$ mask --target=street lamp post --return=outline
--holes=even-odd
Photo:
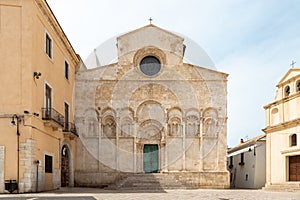
[[[19,193],[19,173],[20,169],[19,162],[20,151],[19,144],[20,136],[19,127],[19,123],[21,119],[21,117],[16,114],[15,114],[12,116],[11,125],[16,126],[17,130],[16,132],[17,136],[17,193]],[[16,118],[16,123],[15,121]]]

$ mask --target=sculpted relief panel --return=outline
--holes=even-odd
[[[148,120],[140,124],[139,133],[139,139],[142,140],[146,139],[149,140],[160,140],[161,138],[162,127],[159,122],[152,120]]]
[[[172,136],[181,136],[182,129],[181,126],[182,128],[181,124],[181,120],[177,117],[172,117],[169,122],[168,126],[169,130],[169,135]]]
[[[103,120],[103,125],[102,123],[103,131],[103,135],[107,137],[115,137],[116,135],[116,124],[114,118],[111,116],[106,116]]]
[[[187,137],[191,137],[196,136],[200,134],[199,130],[200,124],[200,120],[199,111],[196,109],[191,109],[187,111],[186,116],[186,135]]]
[[[218,134],[218,114],[217,110],[213,108],[209,108],[204,111],[203,117],[204,121],[203,130],[203,134],[207,136],[217,136]]]
[[[127,117],[126,116],[123,120],[122,118],[121,127],[121,136],[128,137],[128,136],[132,136],[132,137],[134,136],[133,123],[131,118]]]
[[[163,107],[157,102],[150,100],[152,101],[148,101],[144,102],[138,107],[137,112],[137,116],[138,122],[143,122],[147,120],[155,120],[159,122],[164,122],[165,120],[165,115]]]
[[[169,89],[163,85],[150,83],[150,84],[143,85],[136,89],[133,93],[130,99],[130,107],[133,108],[137,108],[140,104],[146,100],[152,100],[158,102],[162,104],[166,103],[166,102],[172,105],[176,105],[178,103],[178,99],[174,93]]]
[[[99,127],[98,114],[94,109],[90,109],[86,111],[84,115],[85,115],[84,120],[84,126],[85,130],[83,134],[83,136],[88,137],[97,137],[99,134]]]
[[[187,117],[187,129],[186,136],[191,136],[189,137],[197,136],[199,132],[199,118],[197,116],[193,115]]]

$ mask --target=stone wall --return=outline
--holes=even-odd
[[[198,188],[217,189],[227,189],[230,187],[229,180],[229,174],[228,170],[223,172],[183,172],[171,173],[169,174],[175,176],[176,179],[187,184],[194,186]]]
[[[36,187],[36,168],[34,164],[35,155],[34,154],[34,148],[36,141],[32,139],[26,139],[26,141],[22,143],[20,143],[20,161],[24,161],[21,163],[25,163],[22,165],[20,165],[20,170],[25,170],[23,177],[20,181],[19,186],[19,191],[20,193],[29,192],[34,192]]]
[[[80,187],[78,186],[87,187],[105,187],[116,182],[121,179],[122,176],[126,176],[127,174],[128,173],[110,172],[82,172],[76,171],[75,174],[75,186]]]
[[[5,148],[4,146],[0,146],[0,193],[4,193],[4,168],[5,152]]]

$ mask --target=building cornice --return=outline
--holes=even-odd
[[[300,152],[300,147],[289,147],[291,148],[281,150],[281,152],[280,150],[281,154],[286,155],[284,154],[289,154],[296,153]]]
[[[268,126],[265,128],[261,130],[264,131],[266,134],[269,133],[276,131],[283,130],[287,128],[288,127],[292,127],[300,124],[300,118],[296,118],[298,119],[291,120],[283,123],[281,123],[277,125],[272,126]]]
[[[55,16],[50,7],[46,1],[47,0],[35,0],[36,3],[38,7],[41,11],[60,40],[65,47],[70,56],[71,56],[72,60],[71,60],[75,66],[77,72],[78,65],[81,60],[80,56],[77,54],[71,44],[63,30]]]
[[[273,102],[268,104],[263,107],[265,109],[267,109],[271,107],[272,106],[276,106],[282,103],[288,102],[289,101],[298,97],[300,97],[300,92],[298,92],[293,94],[292,94],[289,96]]]

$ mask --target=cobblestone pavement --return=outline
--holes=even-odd
[[[169,190],[152,192],[146,191],[135,192],[133,191],[113,191],[91,188],[64,188],[59,190],[50,192],[46,192],[35,194],[36,193],[29,194],[9,195],[11,194],[0,195],[0,199],[7,200],[75,200],[123,200],[121,199],[130,200],[140,199],[145,200],[149,199],[153,200],[155,199],[166,200],[173,200],[192,199],[197,200],[201,199],[210,200],[300,200],[300,191],[296,192],[287,192],[255,190],[212,190],[208,189],[190,190]]]

